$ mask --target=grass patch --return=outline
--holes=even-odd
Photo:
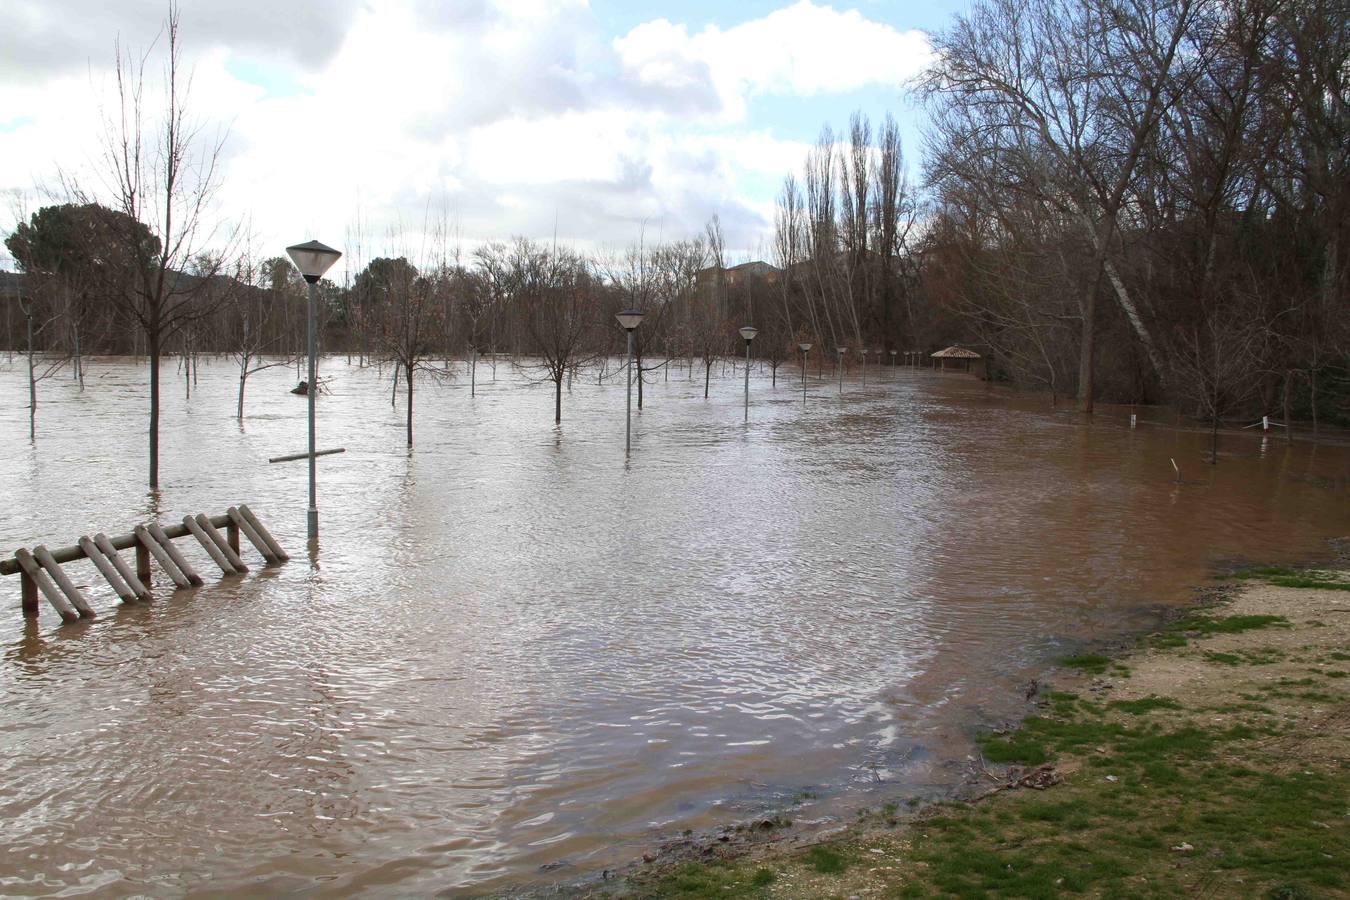
[[[1188,651],[1185,635],[1235,634],[1295,626],[1280,616],[1190,614],[1147,642],[1149,649],[1234,668],[1205,669],[1196,699],[1185,706],[1166,695],[1119,701],[1047,689],[1038,699],[1038,711],[1014,730],[975,738],[987,763],[1037,765],[1055,760],[1066,780],[1048,791],[1008,790],[974,804],[948,802],[933,805],[894,837],[876,816],[804,852],[738,865],[710,864],[669,869],[633,895],[646,897],[994,897],[1053,898],[1075,895],[1108,898],[1203,896],[1283,898],[1350,896],[1350,846],[1344,822],[1350,775],[1337,735],[1319,725],[1331,705],[1346,702],[1344,665],[1309,668],[1319,663],[1350,661],[1350,654],[1324,638],[1276,651],[1259,635],[1233,640],[1224,653]],[[1125,667],[1102,654],[1083,654],[1060,660],[1061,665],[1113,679]],[[1297,739],[1310,736],[1334,741],[1327,753],[1291,755],[1290,744],[1266,740],[1272,736]],[[884,848],[888,853],[874,865],[869,851]],[[1279,665],[1275,673],[1248,670],[1258,665]],[[1141,674],[1156,662],[1137,657]],[[891,804],[880,809],[883,817],[896,812]],[[1301,622],[1300,634],[1318,635]]]
[[[1102,674],[1113,661],[1109,658],[1101,654],[1079,654],[1060,658],[1059,663],[1064,666],[1081,670],[1089,674]]]
[[[1232,577],[1241,580],[1261,579],[1273,585],[1283,587],[1350,591],[1350,582],[1335,573],[1311,569],[1297,569],[1279,566],[1249,567],[1234,573]]]
[[[1178,710],[1182,708],[1180,704],[1170,698],[1151,696],[1131,701],[1113,701],[1108,704],[1108,708],[1122,711],[1134,715],[1140,715],[1160,709],[1171,710]]]
[[[1268,627],[1292,627],[1285,617],[1276,615],[1236,615],[1218,618],[1196,614],[1181,619],[1172,625],[1172,630],[1184,632],[1196,632],[1202,635],[1223,634],[1233,634]]]
[[[803,857],[804,861],[817,872],[823,874],[841,874],[847,867],[847,862],[839,852],[825,845],[817,845],[810,848]]]
[[[1234,666],[1243,665],[1250,665],[1254,666],[1269,665],[1279,662],[1285,658],[1285,653],[1272,648],[1260,648],[1248,650],[1240,650],[1234,653],[1211,651],[1204,652],[1203,659],[1218,664]]]

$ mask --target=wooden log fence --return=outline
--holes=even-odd
[[[75,545],[52,551],[44,546],[17,549],[12,558],[0,560],[0,575],[20,575],[22,611],[25,617],[38,617],[41,597],[45,597],[64,622],[95,617],[95,611],[61,566],[83,559],[88,559],[124,604],[150,600],[152,558],[180,590],[202,585],[204,581],[172,541],[181,537],[193,536],[224,575],[242,575],[250,569],[239,554],[241,532],[271,566],[282,563],[290,558],[246,505],[239,505],[218,516],[185,516],[181,525],[163,527],[155,523],[136,526],[131,533],[110,538],[100,531],[92,539],[82,535]],[[136,550],[135,571],[121,558],[119,551]]]

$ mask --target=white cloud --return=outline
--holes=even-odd
[[[192,113],[230,127],[217,213],[228,222],[247,218],[265,248],[311,237],[338,244],[359,210],[371,245],[393,231],[418,229],[428,207],[445,207],[467,239],[550,235],[556,220],[561,237],[579,242],[608,245],[632,240],[644,221],[672,238],[694,233],[717,212],[733,244],[751,248],[771,223],[767,197],[745,185],[768,183],[800,165],[805,146],[738,124],[754,97],[770,93],[810,96],[873,86],[898,86],[928,58],[923,37],[806,0],[735,27],[694,31],[661,19],[641,25],[614,41],[603,35],[584,0],[372,0],[284,4],[247,0],[226,24],[204,0],[184,1],[183,42],[193,67]],[[21,34],[55,42],[50,66],[18,76],[0,64],[0,192],[51,183],[57,167],[97,186],[100,102],[109,100],[113,24],[126,42],[143,46],[155,38],[163,5],[149,0],[99,6],[91,0],[60,0],[58,17],[43,3],[17,0]],[[335,18],[314,24],[331,7]],[[125,9],[114,24],[112,7]]]
[[[770,93],[804,96],[852,90],[875,84],[899,87],[921,71],[931,59],[931,47],[924,32],[898,30],[889,25],[869,20],[856,10],[840,11],[801,0],[793,5],[725,30],[710,25],[691,36],[686,26],[660,19],[639,25],[613,43],[624,68],[638,83],[675,92],[704,91],[711,86],[720,98],[725,116],[735,119],[744,116],[747,99]]]

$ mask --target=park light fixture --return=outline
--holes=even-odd
[[[631,308],[616,313],[616,319],[627,333],[627,363],[626,367],[627,381],[626,438],[626,453],[631,452],[631,425],[632,391],[633,380],[632,375],[632,364],[634,345],[634,330],[639,326],[645,315],[642,310]]]
[[[751,342],[758,333],[758,329],[748,325],[740,328],[739,333],[745,342],[746,359],[744,401],[744,421],[748,423],[749,395],[749,386],[751,359]]]
[[[308,379],[306,387],[308,410],[308,457],[309,503],[307,525],[307,535],[310,542],[318,539],[318,522],[316,476],[316,439],[315,398],[317,393],[316,374],[316,327],[317,283],[341,256],[341,252],[315,240],[307,242],[286,247],[287,253],[308,284],[307,340],[308,348]]]
[[[307,282],[314,284],[332,267],[341,256],[341,252],[314,240],[308,242],[287,247],[287,253]]]
[[[803,404],[805,405],[807,397],[806,371],[807,367],[807,354],[813,345],[809,342],[799,342],[798,347],[802,354],[803,359],[802,368],[802,376]]]
[[[847,351],[847,348],[841,346],[836,348],[838,355],[839,383],[839,393],[842,394],[844,369],[843,362],[844,356]]]

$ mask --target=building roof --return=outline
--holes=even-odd
[[[932,353],[931,358],[977,359],[981,358],[980,353],[954,345],[945,349]]]

